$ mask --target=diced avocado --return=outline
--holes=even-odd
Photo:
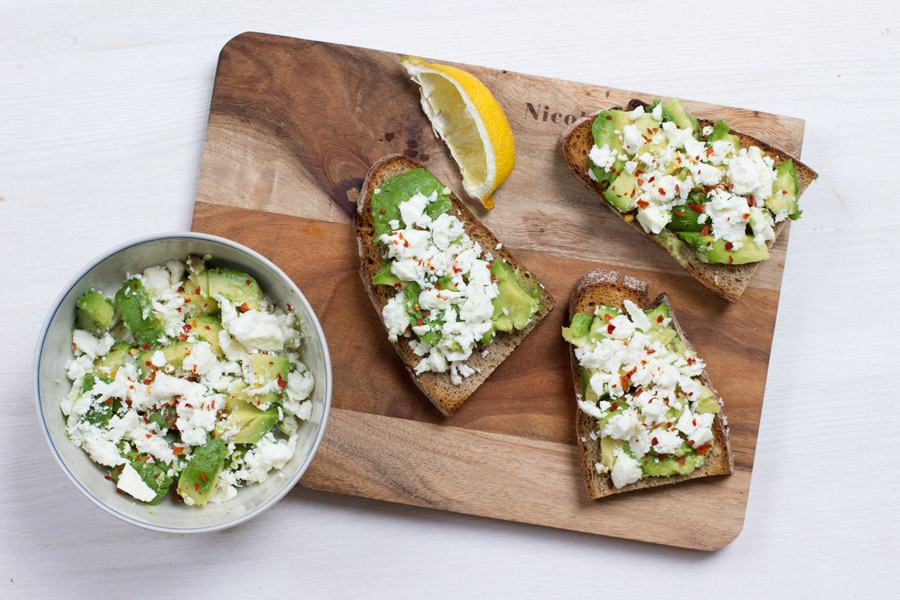
[[[710,389],[704,385],[702,385],[700,394],[697,400],[697,404],[695,412],[700,413],[706,413],[715,414],[719,412],[721,408],[718,402]]]
[[[164,355],[166,359],[166,363],[177,369],[181,369],[183,364],[184,359],[192,350],[195,344],[188,342],[176,342],[159,349]],[[153,354],[158,350],[147,350],[139,353],[136,358],[139,371],[142,378],[148,377],[157,367],[153,366],[151,361]]]
[[[224,355],[219,340],[219,332],[223,329],[220,318],[214,316],[204,315],[198,315],[192,320],[190,333],[195,335],[201,340],[209,343],[217,357],[221,359]]]
[[[168,404],[156,409],[149,411],[147,417],[150,422],[156,423],[160,430],[172,429],[176,428],[175,423],[178,417],[175,405],[174,404]]]
[[[638,128],[639,133],[646,138],[652,138],[659,130],[661,123],[653,118],[651,114],[646,112],[632,123]]]
[[[539,310],[540,306],[538,299],[526,291],[519,282],[511,268],[506,261],[498,258],[491,266],[491,273],[497,281],[499,293],[493,300],[494,311],[492,317],[495,329],[502,331],[522,330],[530,323],[534,314]]]
[[[173,481],[172,477],[168,475],[168,469],[165,464],[161,464],[142,461],[132,461],[132,466],[138,473],[146,485],[156,492],[156,496],[145,504],[156,505],[165,497],[169,490]]]
[[[389,222],[393,220],[401,221],[399,205],[419,193],[427,197],[433,193],[437,194],[436,201],[427,204],[425,212],[430,218],[434,219],[441,214],[448,212],[452,206],[449,197],[449,190],[436,178],[424,169],[418,168],[389,178],[383,182],[371,198],[371,211],[375,227],[376,239],[385,234],[390,234],[392,230]]]
[[[274,354],[257,353],[250,355],[250,362],[252,374],[252,378],[251,383],[252,387],[262,387],[274,381],[279,383],[279,388],[285,387],[290,369],[290,362],[288,358]]]
[[[802,212],[799,208],[798,193],[799,188],[797,180],[796,169],[792,159],[788,159],[780,164],[777,168],[775,181],[773,183],[771,196],[765,201],[766,205],[774,214],[785,213],[793,220],[800,218]]]
[[[601,149],[605,144],[609,149],[618,151],[620,155],[623,151],[623,146],[620,138],[623,128],[630,123],[627,112],[619,110],[606,110],[599,113],[592,125],[592,133],[595,145]],[[611,170],[607,171],[597,166],[592,164],[591,168],[602,188],[616,180],[617,174],[621,172],[624,164],[624,160],[617,160]]]
[[[447,275],[443,275],[438,280],[438,285],[440,289],[442,289],[456,292],[459,291],[457,287],[453,282],[451,277]]]
[[[101,427],[106,427],[110,419],[117,409],[121,406],[121,402],[117,399],[111,398],[102,403],[98,406],[92,406],[84,415],[83,420],[94,425]],[[92,390],[98,380],[108,383],[112,381],[112,378],[104,377],[99,377],[89,373],[85,375],[82,384],[82,393],[86,393]]]
[[[711,235],[704,236],[700,233],[694,232],[680,232],[676,235],[695,248],[698,258],[705,262],[727,264],[744,264],[762,261],[769,258],[769,254],[767,246],[758,247],[753,240],[752,236],[744,235],[739,248],[735,250],[728,250],[729,243],[721,239],[716,239]]]
[[[119,342],[114,345],[106,355],[97,358],[94,363],[93,372],[103,376],[115,377],[117,372],[125,363],[131,349],[131,345],[126,342]]]
[[[667,455],[657,462],[652,454],[645,455],[640,464],[643,474],[647,476],[661,476],[686,475],[691,473],[704,463],[705,456],[691,453],[681,457]],[[682,458],[685,462],[682,464]]]
[[[393,285],[400,283],[400,279],[391,271],[392,261],[387,261],[373,277],[372,281],[373,285]]]
[[[623,212],[629,212],[635,208],[637,199],[637,175],[622,172],[605,191],[604,195],[608,202],[618,209]]]
[[[185,303],[183,307],[183,313],[188,317],[201,314],[208,315],[218,314],[219,310],[218,302],[209,295],[209,282],[208,271],[205,270],[198,273],[192,273],[183,284],[182,295],[185,299]]]
[[[588,335],[593,318],[592,316],[586,313],[576,313],[572,318],[570,326],[562,328],[562,335],[565,340],[577,347],[582,347],[588,342]]]
[[[682,231],[699,232],[703,229],[704,224],[697,221],[702,213],[696,209],[701,207],[691,201],[685,205],[674,207],[672,213],[671,221],[667,224],[667,228],[673,231],[678,232]]]
[[[262,304],[265,297],[257,281],[250,275],[241,271],[227,268],[216,268],[206,271],[208,275],[209,297],[213,298],[218,295],[226,297],[237,306],[246,304],[248,309],[258,309]]]
[[[151,311],[151,301],[139,278],[131,278],[116,293],[115,300],[125,324],[133,335],[138,345],[142,347],[146,345],[155,346],[161,344],[160,339],[165,339],[165,333],[159,321]]]
[[[611,470],[615,462],[616,456],[615,451],[623,447],[624,441],[605,436],[600,438],[601,454],[601,464]]]
[[[713,131],[708,138],[707,141],[710,145],[715,141],[726,140],[732,143],[735,154],[740,148],[740,141],[737,136],[729,133],[730,127],[728,123],[723,120],[719,120],[714,125]]]
[[[186,466],[179,477],[177,489],[178,493],[186,500],[190,499],[195,505],[202,506],[206,504],[215,488],[228,451],[228,446],[219,439],[210,439],[206,444],[195,449]]]
[[[115,315],[115,307],[112,301],[104,296],[97,290],[89,289],[76,301],[76,322],[78,328],[97,334],[104,332],[110,327]]]
[[[598,339],[609,336],[608,326],[611,320],[620,314],[619,310],[613,307],[602,305],[597,308],[596,313],[592,321],[589,336],[594,339]]]
[[[266,410],[262,410],[253,404],[232,395],[226,402],[228,414],[224,421],[218,423],[216,429],[216,438],[240,444],[253,444],[260,440],[265,434],[269,432],[278,420],[278,408],[272,405]]]
[[[661,303],[650,310],[644,311],[650,321],[652,328],[664,329],[667,328],[668,323],[664,325],[665,320],[670,318],[670,314],[667,304]]]
[[[662,105],[662,113],[663,121],[673,122],[681,129],[690,128],[693,132],[694,137],[698,136],[700,129],[697,119],[686,112],[681,101],[676,97]]]

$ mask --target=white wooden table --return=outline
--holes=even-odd
[[[318,597],[616,597],[685,596],[900,597],[900,461],[897,442],[900,437],[900,312],[896,307],[900,286],[897,132],[900,128],[900,10],[895,2],[749,2],[738,8],[719,1],[696,7],[659,1],[609,3],[592,9],[593,2],[470,2],[432,6],[404,0],[381,3],[345,2],[225,1],[194,3],[4,0],[0,8],[0,235],[0,395],[0,597],[250,597],[258,593]],[[96,508],[71,485],[52,458],[38,426],[31,386],[33,353],[40,324],[63,284],[94,255],[126,239],[155,232],[189,229],[217,52],[230,37],[247,29],[389,50],[763,110],[807,119],[803,159],[822,175],[803,198],[804,215],[792,231],[744,532],[729,546],[710,555],[295,489],[272,510],[248,524],[221,533],[191,537],[157,534],[126,525]]]

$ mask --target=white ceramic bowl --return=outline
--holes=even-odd
[[[331,403],[332,378],[329,354],[323,331],[309,303],[288,276],[270,261],[253,250],[223,238],[198,233],[174,233],[156,235],[127,242],[99,256],[74,277],[57,299],[44,324],[35,358],[34,381],[38,415],[52,452],[66,474],[85,495],[101,508],[125,521],[145,528],[172,533],[191,533],[217,530],[233,526],[252,518],[273,505],[294,486],[308,467],[322,439]],[[148,506],[116,492],[116,487],[104,478],[106,471],[91,461],[85,452],[71,443],[65,436],[65,419],[60,409],[60,402],[71,386],[64,364],[72,358],[72,330],[75,314],[75,304],[84,291],[92,287],[112,296],[121,285],[126,273],[135,273],[173,259],[184,260],[188,254],[212,255],[211,264],[239,269],[254,276],[267,296],[283,309],[289,303],[300,318],[303,335],[302,359],[316,379],[311,419],[301,425],[296,453],[280,472],[273,472],[265,482],[242,487],[235,498],[224,504],[209,504],[201,508],[177,504],[165,499],[155,506]]]

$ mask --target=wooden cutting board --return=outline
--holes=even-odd
[[[494,196],[497,208],[489,212],[469,203],[481,219],[545,284],[559,305],[451,419],[444,419],[411,383],[359,281],[356,242],[350,225],[357,191],[370,164],[388,153],[402,153],[425,162],[430,170],[462,196],[461,178],[445,146],[436,139],[420,107],[418,91],[393,53],[247,32],[234,38],[222,49],[217,70],[193,220],[193,230],[228,237],[265,254],[289,274],[306,294],[324,327],[333,360],[334,386],[333,407],[322,447],[300,484],[311,488],[469,514],[704,550],[719,549],[737,536],[743,524],[788,237],[786,230],[738,304],[726,303],[686,274],[663,250],[630,229],[568,172],[556,146],[565,127],[582,115],[648,95],[462,64],[492,90],[509,118],[517,144],[517,168]],[[724,400],[735,457],[734,475],[587,501],[574,439],[575,408],[566,345],[560,335],[572,286],[585,271],[610,267],[648,282],[652,296],[664,290]],[[799,157],[804,121],[782,116],[686,101],[687,110],[700,117],[725,119],[734,126]]]

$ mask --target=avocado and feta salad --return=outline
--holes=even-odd
[[[629,112],[616,109],[601,111],[594,120],[592,128],[594,143],[589,155],[591,165],[588,176],[599,184],[607,201],[626,215],[626,220],[637,219],[646,233],[658,234],[667,228],[691,246],[699,260],[710,263],[739,264],[758,262],[769,257],[767,242],[775,239],[774,224],[800,217],[796,168],[791,158],[777,164],[758,147],[741,148],[738,136],[730,133],[730,125],[723,121],[701,128],[697,119],[686,112],[678,98],[665,103],[657,100],[645,110],[642,105]]]
[[[646,312],[629,300],[624,301],[624,311],[605,305],[595,307],[594,314],[574,313],[570,326],[562,328],[562,335],[572,346],[579,365],[583,392],[577,399],[578,409],[597,420],[591,439],[600,441],[601,461],[595,464],[598,474],[609,474],[615,487],[620,488],[646,477],[690,474],[704,463],[707,453],[717,444],[713,423],[721,402],[701,380],[704,364],[679,336],[672,323],[667,305],[661,304]]]
[[[427,372],[450,372],[451,382],[457,386],[476,370],[464,363],[477,349],[490,345],[497,333],[524,329],[533,322],[534,316],[541,308],[539,290],[530,285],[502,258],[493,256],[492,251],[500,248],[485,249],[468,235],[475,232],[453,214],[449,189],[426,170],[419,168],[388,178],[372,195],[371,206],[376,238],[383,246],[383,252],[377,259],[383,264],[372,280],[373,285],[392,286],[396,291],[381,311],[391,342],[403,336],[410,337],[409,346],[421,359],[415,369],[416,374]]]
[[[309,419],[314,378],[300,359],[301,333],[299,320],[288,305],[287,312],[273,305],[250,274],[223,267],[207,268],[206,257],[189,256],[185,262],[176,259],[129,276],[112,299],[91,288],[77,300],[72,348],[75,356],[66,366],[71,389],[60,405],[67,418],[66,436],[95,462],[107,468],[118,490],[148,504],[156,504],[173,490],[172,501],[193,505],[225,502],[235,497],[239,486],[266,481],[270,471],[281,469],[293,456],[297,445],[299,421]]]

